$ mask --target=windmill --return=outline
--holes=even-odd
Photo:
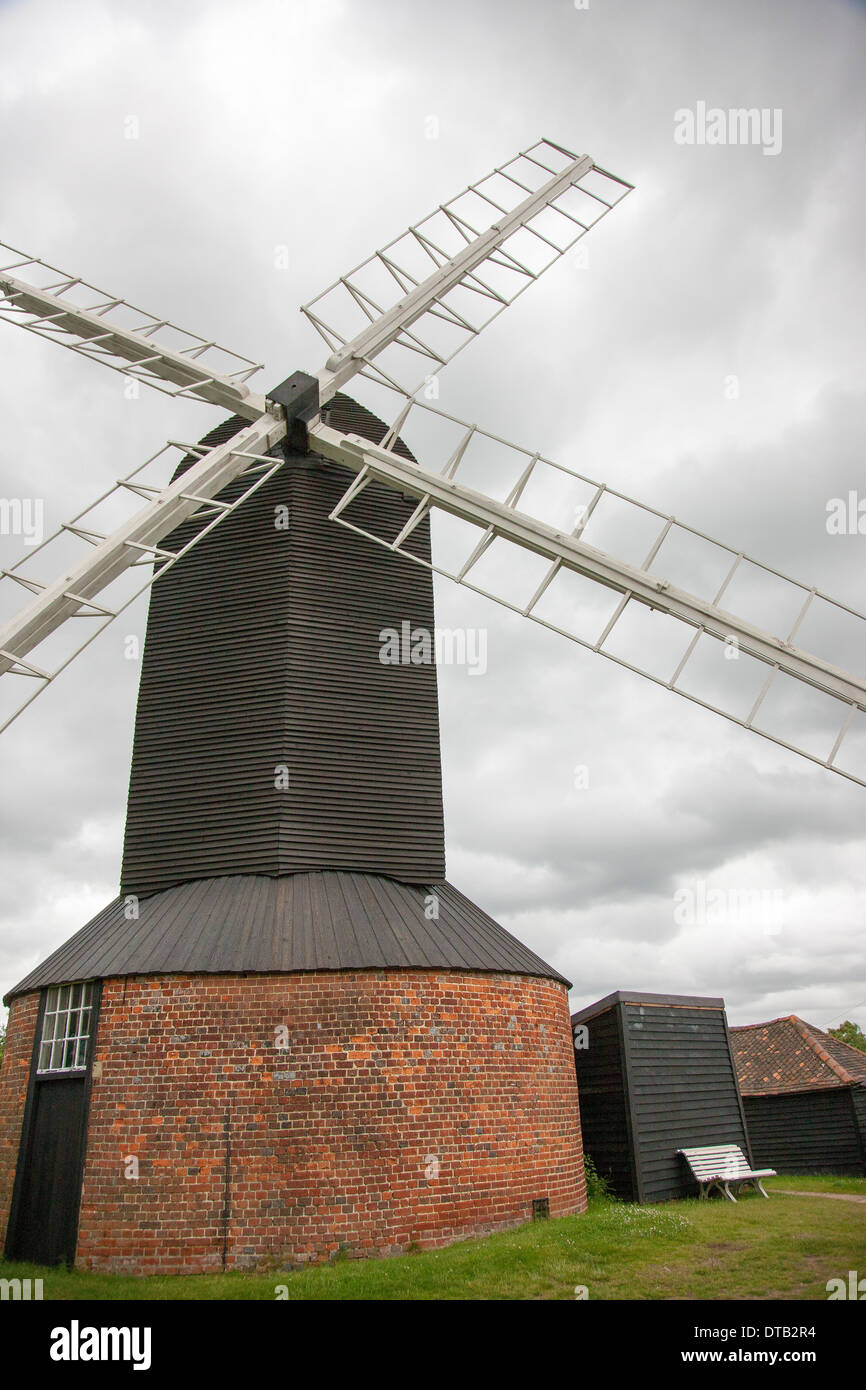
[[[15,988],[7,1049],[26,1064],[3,1072],[16,1134],[0,1170],[0,1218],[8,1216],[9,1254],[147,1271],[251,1264],[264,1257],[317,1258],[343,1244],[362,1252],[444,1240],[541,1213],[580,1210],[584,1199],[565,981],[445,882],[435,669],[429,662],[433,573],[439,573],[860,784],[866,681],[845,670],[846,654],[861,649],[864,615],[645,504],[433,406],[438,372],[630,192],[630,184],[544,139],[466,189],[338,280],[303,309],[330,353],[318,374],[297,372],[263,395],[249,385],[258,365],[14,249],[0,273],[0,314],[156,389],[220,406],[232,415],[201,442],[173,441],[2,575],[2,584],[33,596],[0,631],[0,684],[23,692],[5,713],[4,728],[154,580],[137,720],[120,897]],[[422,652],[388,666],[376,635],[403,625]],[[817,702],[789,733],[772,722],[791,713],[790,686]],[[367,392],[383,418],[342,394],[350,381]],[[618,551],[599,545],[613,514],[625,543]],[[58,579],[42,571],[49,553],[63,555]]]

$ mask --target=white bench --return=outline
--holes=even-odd
[[[762,1178],[776,1176],[775,1170],[752,1170],[741,1149],[734,1144],[677,1150],[679,1154],[685,1159],[700,1188],[700,1198],[706,1198],[715,1186],[734,1203],[737,1199],[730,1189],[732,1184],[737,1188],[750,1181],[764,1197],[769,1197],[761,1183]]]

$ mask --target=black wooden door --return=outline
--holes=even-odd
[[[82,1178],[83,1147],[86,1119],[86,1076],[82,1073],[71,1077],[55,1077],[36,1080],[28,1141],[23,1147],[24,1170],[14,1223],[6,1248],[7,1257],[47,1265],[74,1261]]]

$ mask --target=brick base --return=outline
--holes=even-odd
[[[567,992],[560,983],[538,978],[431,971],[357,971],[283,975],[138,977],[105,981],[99,1022],[76,1263],[83,1268],[142,1273],[187,1273],[296,1264],[336,1255],[390,1254],[493,1231],[531,1219],[533,1199],[547,1198],[551,1217],[582,1211],[586,1202]],[[35,995],[14,1002],[0,1093],[0,1114],[8,1128],[0,1144],[0,1203],[10,1191],[35,1012]]]
[[[10,1210],[21,1138],[39,999],[38,994],[16,997],[11,1001],[0,1078],[0,1253],[3,1249]]]

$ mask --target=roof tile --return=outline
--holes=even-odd
[[[779,1094],[866,1084],[866,1054],[792,1015],[764,1023],[730,1028],[731,1038],[740,1089],[743,1095]]]

